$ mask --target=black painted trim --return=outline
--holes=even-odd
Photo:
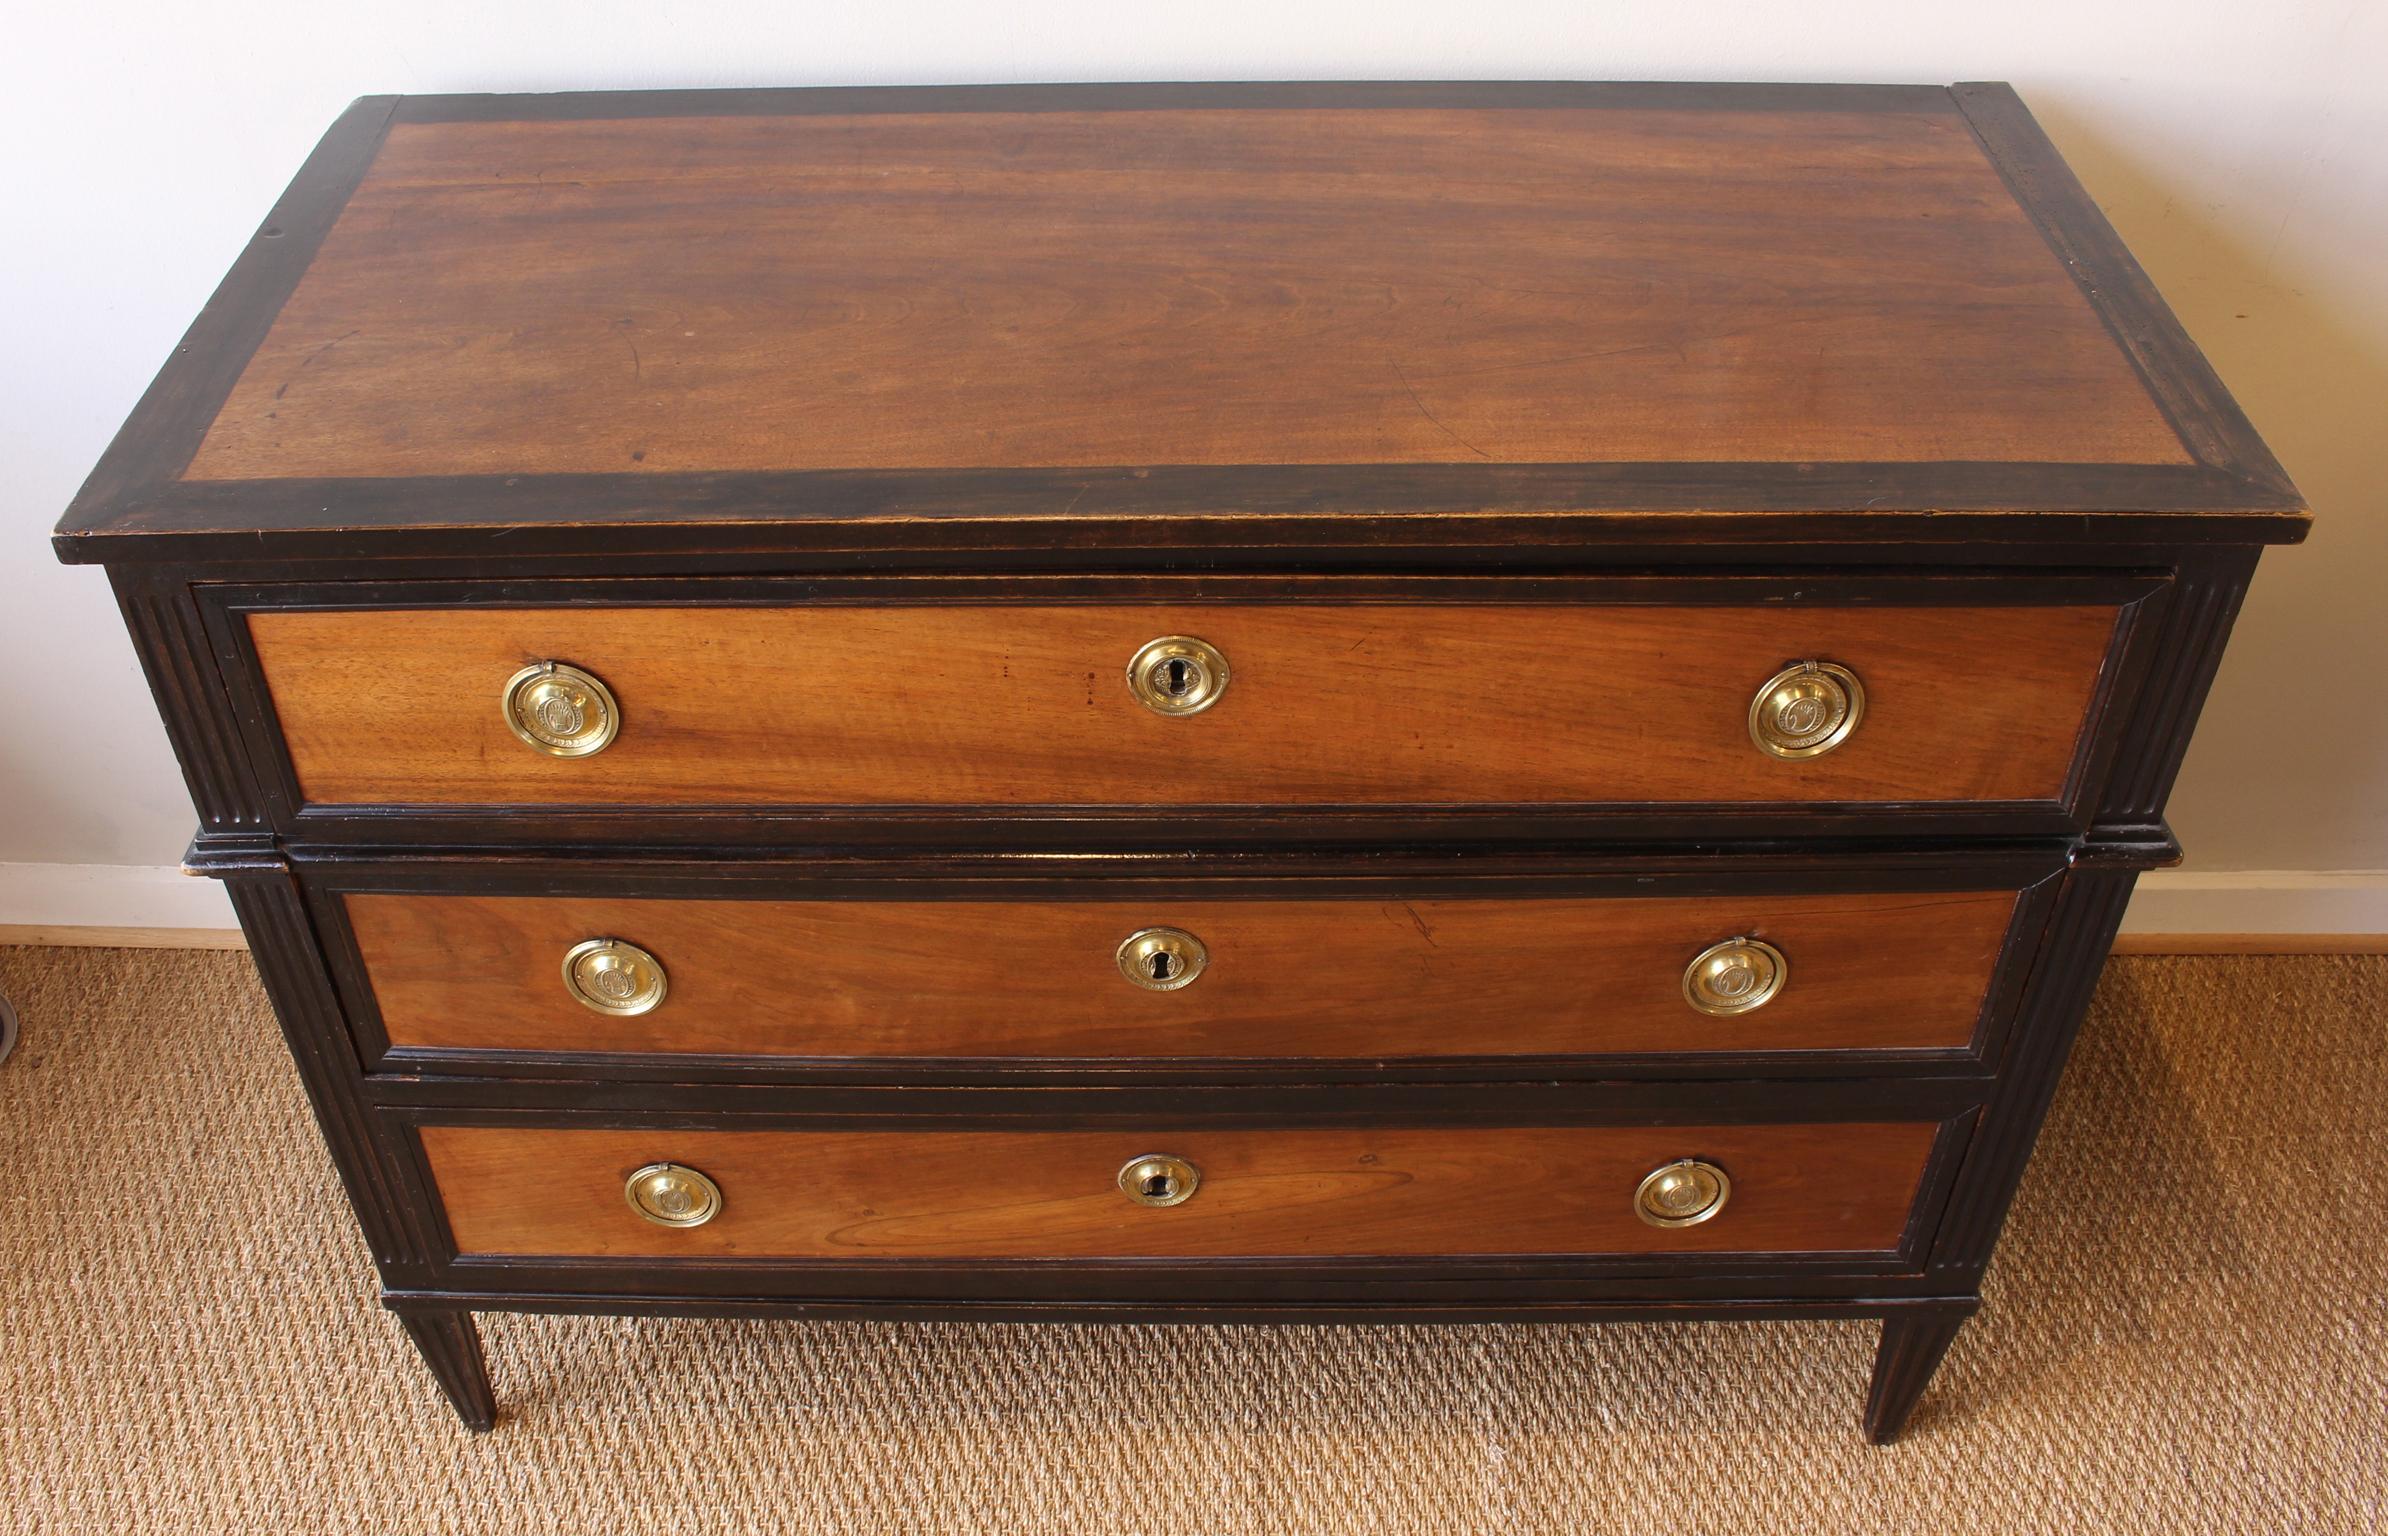
[[[1968,1149],[1958,1188],[1930,1252],[1933,1271],[1957,1276],[1955,1283],[1974,1289],[1988,1263],[2114,939],[2137,875],[2133,870],[2077,869],[2067,880],[2051,923],[2050,938],[2035,963],[2025,1015],[2018,1023],[1995,1092],[1983,1112],[1981,1128]]]
[[[1500,1305],[1439,1301],[1393,1304],[1233,1302],[909,1302],[867,1298],[806,1298],[508,1291],[388,1290],[381,1299],[393,1309],[496,1311],[564,1315],[633,1315],[696,1317],[1172,1324],[1281,1323],[1430,1323],[1749,1321],[1860,1318],[1951,1312],[1968,1316],[1980,1303],[1974,1296],[1861,1294],[1842,1297],[1800,1297],[1772,1293],[1753,1299],[1683,1301],[1660,1298],[1541,1302]]]
[[[107,558],[87,536],[117,525],[125,509],[177,480],[289,295],[305,272],[382,143],[400,98],[373,95],[358,100],[332,125],[246,246],[119,431],[60,522],[54,547],[67,562]]]
[[[1141,1077],[1123,1085],[713,1084],[381,1076],[362,1080],[359,1100],[401,1118],[464,1124],[605,1128],[785,1130],[830,1127],[847,1130],[1107,1128],[1133,1131],[1161,1124],[1257,1130],[1292,1125],[1369,1126],[1767,1124],[1942,1120],[1973,1113],[1991,1094],[1991,1085],[1975,1074],[1925,1078],[1849,1077],[1794,1083],[1760,1079],[1557,1082],[1527,1079],[1458,1085],[1394,1080],[1168,1084]]]
[[[54,544],[62,561],[317,559],[540,558],[597,550],[640,558],[737,553],[793,558],[829,553],[1036,550],[1583,546],[1691,543],[2290,543],[2306,535],[2301,504],[2204,465],[1734,463],[1714,464],[1171,466],[1072,469],[420,477],[376,479],[179,482],[160,485],[62,528]]]
[[[2201,463],[2243,484],[2247,493],[2302,507],[2296,488],[2128,249],[2009,84],[1970,82],[1952,87],[1953,96],[1994,166],[2092,304],[2191,454]]]
[[[1915,1311],[1885,1315],[1862,1420],[1866,1438],[1871,1444],[1886,1444],[1898,1437],[1951,1342],[1970,1314],[1970,1310]]]
[[[402,99],[401,122],[573,121],[673,117],[785,116],[992,112],[1016,113],[1223,110],[1535,110],[1568,109],[1945,112],[1954,110],[1948,87],[1937,85],[1750,82],[1412,81],[1319,81],[1291,80],[743,88],[410,96]]]

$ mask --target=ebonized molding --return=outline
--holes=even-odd
[[[2046,946],[2035,967],[2024,1017],[2014,1031],[1996,1095],[1984,1111],[1982,1129],[1969,1152],[1958,1194],[1952,1200],[1932,1256],[1932,1268],[1976,1279],[1987,1264],[2107,956],[2137,874],[2133,870],[2075,870],[2058,901]]]
[[[1940,1308],[1920,1308],[1886,1315],[1864,1410],[1864,1431],[1870,1443],[1885,1444],[1897,1438],[1948,1348],[1974,1307],[1963,1303]]]
[[[442,1308],[417,1307],[392,1301],[393,1310],[466,1428],[478,1433],[493,1429],[497,1418],[497,1408],[474,1318],[469,1312]]]

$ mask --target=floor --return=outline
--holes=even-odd
[[[0,988],[21,1010],[25,1037],[0,1078],[0,1526],[37,1532],[1150,1532],[2142,1532],[2382,1530],[2388,1466],[2388,957],[2126,958],[2112,963],[1986,1294],[1902,1444],[1870,1450],[1856,1433],[1870,1324],[1258,1329],[640,1322],[491,1317],[485,1327],[505,1417],[490,1437],[462,1434],[373,1294],[370,1272],[246,957],[238,953],[0,948]]]

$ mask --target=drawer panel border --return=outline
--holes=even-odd
[[[1680,1254],[1263,1259],[1206,1256],[1116,1259],[979,1259],[921,1258],[839,1261],[776,1258],[657,1260],[459,1254],[419,1133],[421,1125],[529,1125],[558,1129],[755,1130],[819,1127],[821,1118],[559,1114],[515,1110],[382,1110],[384,1134],[407,1168],[407,1197],[432,1245],[424,1281],[433,1289],[687,1296],[870,1297],[900,1302],[949,1300],[1138,1302],[1150,1299],[1160,1276],[1170,1300],[1268,1302],[1290,1291],[1333,1303],[1430,1299],[1440,1290],[1510,1302],[1585,1300],[1646,1295],[1726,1297],[1927,1283],[1924,1267],[1980,1115],[1976,1104],[1941,1115],[1898,1244],[1882,1252]],[[1752,1111],[1687,1108],[1648,1123],[1782,1124],[1806,1119],[1770,1102]],[[967,1128],[980,1116],[836,1119],[840,1129]],[[1469,1115],[1491,1126],[1636,1123],[1614,1115],[1549,1113],[1530,1117]],[[1398,1112],[1339,1122],[1345,1125],[1434,1125],[1467,1123]],[[1068,1112],[1072,1128],[1133,1127],[1112,1117]],[[1236,1122],[1179,1113],[1178,1126],[1224,1127]],[[1259,1123],[1280,1129],[1290,1123],[1282,1111]],[[1855,1119],[1847,1112],[1808,1123]],[[1934,1118],[1909,1109],[1909,1120]]]
[[[1101,878],[1007,873],[965,876],[871,862],[833,870],[809,863],[750,865],[728,876],[689,865],[629,859],[485,859],[468,856],[308,863],[301,878],[362,1070],[367,1074],[765,1085],[819,1083],[981,1084],[1135,1080],[1159,1082],[1462,1081],[1926,1075],[1983,1071],[1997,1060],[2062,880],[2062,856],[2042,851],[1998,850],[1951,858],[1789,860],[1768,854],[1574,862],[1565,872],[1454,874],[1447,859],[1432,873],[1382,875],[1371,861],[1285,878],[1191,870],[1181,858],[1167,874],[1123,861]],[[353,893],[588,894],[686,899],[1117,900],[1232,899],[1319,900],[1745,895],[1993,889],[2012,884],[2020,891],[1969,1045],[1955,1049],[1633,1053],[1373,1059],[781,1058],[734,1055],[541,1054],[391,1046],[343,900]]]
[[[527,576],[518,579],[194,584],[193,590],[272,826],[311,841],[365,845],[553,842],[783,846],[830,842],[964,846],[1031,840],[1046,846],[1114,846],[1151,838],[1150,810],[1132,806],[994,805],[739,806],[307,805],[245,622],[250,612],[482,607],[917,606],[1149,602],[1325,605],[1368,601],[1615,605],[2010,606],[2111,603],[2120,610],[2060,795],[2050,799],[1967,802],[1444,804],[1209,805],[1172,810],[1171,833],[1189,844],[1363,840],[1474,842],[1854,835],[2065,835],[2083,830],[2153,656],[2174,577],[2164,570],[2003,570],[1987,574],[1894,568],[1820,571],[1812,574],[1647,572],[1561,575],[996,575],[910,574],[708,577]]]

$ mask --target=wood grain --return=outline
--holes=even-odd
[[[1020,1132],[959,1131],[754,1132],[423,1126],[420,1137],[460,1253],[776,1259],[1453,1256],[1550,1254],[1885,1253],[1898,1247],[1937,1130],[1933,1124],[1878,1124],[1438,1129],[1186,1129]],[[1727,1209],[1700,1226],[1666,1230],[1643,1223],[1631,1208],[1636,1185],[1656,1165],[1689,1155],[1717,1162],[1734,1180]],[[721,1214],[697,1229],[662,1229],[638,1218],[623,1199],[624,1178],[652,1161],[678,1161],[707,1173],[724,1191]],[[1114,1180],[1127,1160],[1156,1151],[1187,1158],[1203,1173],[1197,1194],[1176,1208],[1144,1208],[1123,1197]]]
[[[2191,463],[2189,454],[2074,280],[2016,201],[1944,93],[1904,110],[1495,109],[1050,111],[398,123],[215,418],[186,473],[194,482],[277,478],[1112,466],[1708,462]]]
[[[2113,606],[1896,608],[1318,604],[1121,606],[506,609],[258,612],[247,621],[304,798],[314,804],[801,805],[1198,805],[2049,801],[2061,796],[2117,618]],[[1758,686],[1782,666],[1812,657],[1840,661],[1865,679],[1869,712],[1846,746],[1815,760],[1778,761],[1751,745],[1746,710]],[[549,759],[514,739],[497,708],[502,686],[519,667],[544,658],[570,662],[608,682],[624,715],[619,740],[587,759]],[[1124,665],[1152,637],[1197,634],[1224,650],[1233,678],[1218,705],[1189,719],[1156,716],[1128,692]]]
[[[1962,1048],[1972,1040],[2017,896],[1999,892],[1691,898],[1059,902],[721,901],[351,893],[344,904],[392,1045],[527,1052],[633,1052],[845,1058],[1358,1058]],[[1782,948],[1790,965],[1786,989],[1758,1011],[1726,1019],[1699,1015],[1681,997],[1683,967],[1708,944],[1746,933]],[[590,937],[619,937],[655,953],[671,979],[665,1003],[637,1018],[601,1015],[569,997],[558,974],[565,950]],[[1209,965],[1191,986],[1166,994],[1133,987],[1116,970],[1114,950],[1132,931],[1161,924],[1187,929],[1209,947]]]

